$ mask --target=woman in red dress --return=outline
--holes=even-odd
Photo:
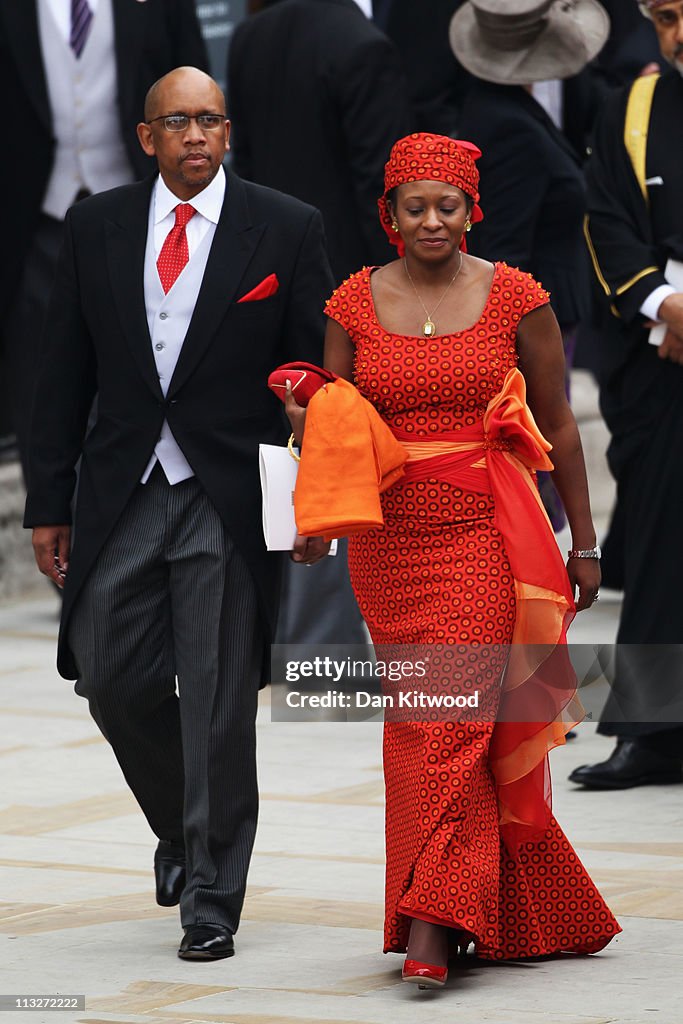
[[[326,367],[357,386],[409,453],[404,476],[382,495],[383,527],[350,538],[349,565],[357,599],[375,645],[444,645],[455,654],[447,669],[458,674],[460,688],[483,690],[484,704],[508,707],[503,716],[480,711],[481,722],[439,715],[384,723],[384,765],[386,785],[386,881],[385,952],[407,952],[402,977],[423,987],[441,985],[446,979],[449,945],[474,943],[479,957],[498,959],[601,950],[620,929],[551,813],[547,753],[576,721],[565,679],[567,670],[565,631],[574,611],[589,607],[597,596],[600,574],[578,430],[565,397],[562,340],[546,291],[526,273],[466,255],[464,237],[480,217],[476,146],[443,137],[419,133],[398,141],[388,163],[379,214],[400,258],[380,268],[363,268],[339,287],[327,303]],[[553,477],[568,514],[575,552],[564,567],[535,488],[534,470],[551,468],[547,453],[552,445]],[[523,693],[539,695],[544,714],[530,714],[514,706]],[[303,414],[290,395],[286,405],[297,437]]]

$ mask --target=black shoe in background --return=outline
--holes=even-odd
[[[620,739],[611,755],[606,761],[592,765],[584,765],[577,768],[570,774],[569,781],[590,789],[601,790],[611,790],[624,789],[645,785],[661,785],[679,783],[683,780],[683,769],[680,759],[658,753],[645,747],[635,739]]]

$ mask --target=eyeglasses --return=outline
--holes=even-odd
[[[187,130],[191,121],[195,121],[201,130],[215,131],[225,124],[226,119],[224,114],[204,113],[194,116],[181,113],[168,115],[162,115],[152,119],[146,123],[151,124],[157,121],[162,121],[165,129],[170,132],[181,132]]]

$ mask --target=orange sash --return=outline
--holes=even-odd
[[[494,523],[502,535],[515,583],[516,615],[511,647],[503,682],[498,719],[490,742],[489,763],[496,782],[502,834],[510,851],[547,828],[551,810],[551,792],[547,751],[564,741],[566,732],[584,716],[576,695],[576,678],[566,649],[566,630],[574,615],[574,603],[567,573],[531,471],[553,469],[548,453],[551,447],[541,434],[526,403],[525,381],[519,369],[508,372],[501,392],[490,401],[481,424],[439,436],[437,440],[416,441],[401,431],[393,432],[405,447],[409,457],[404,478],[406,482],[435,477],[449,481],[461,489],[493,494],[495,506]]]

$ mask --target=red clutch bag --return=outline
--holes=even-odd
[[[286,383],[288,379],[291,383],[293,395],[300,406],[306,407],[312,396],[323,386],[336,380],[337,375],[321,367],[305,362],[293,362],[280,365],[268,377],[268,386],[284,403],[286,396]]]

